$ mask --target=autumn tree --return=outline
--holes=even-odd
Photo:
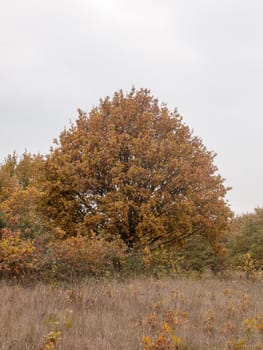
[[[41,195],[38,184],[41,178],[41,169],[43,162],[43,157],[39,155],[32,155],[25,151],[24,154],[20,157],[15,153],[11,155],[8,155],[2,164],[0,164],[0,228],[8,228],[15,231],[19,230],[21,234],[30,237],[41,234],[44,217],[42,217],[38,209],[38,205]]]
[[[232,258],[233,262],[240,265],[240,263],[246,254],[250,254],[251,256],[256,262],[257,267],[263,269],[263,208],[256,208],[254,213],[250,213],[239,216],[233,219],[230,228],[230,234],[228,238],[227,246],[228,246],[230,255]]]
[[[46,181],[43,187],[46,193],[42,206],[45,213],[53,224],[63,228],[68,235],[85,234],[108,234],[112,237],[120,236],[128,246],[163,245],[181,244],[184,240],[194,235],[200,235],[212,244],[216,244],[219,236],[225,229],[230,215],[230,211],[224,199],[227,190],[224,186],[224,181],[218,173],[213,161],[215,154],[207,150],[200,139],[194,136],[177,111],[169,111],[166,105],[160,105],[147,89],[137,91],[133,89],[125,95],[122,91],[116,92],[112,99],[108,97],[100,101],[99,105],[91,110],[89,115],[79,109],[79,116],[69,129],[63,131],[47,158],[45,166]]]

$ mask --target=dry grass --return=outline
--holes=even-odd
[[[262,320],[263,310],[262,283],[243,280],[222,280],[209,278],[199,280],[179,278],[158,280],[138,278],[133,280],[121,281],[90,281],[69,287],[44,285],[40,284],[33,287],[9,286],[4,283],[0,284],[1,307],[0,312],[0,350],[56,349],[71,350],[136,350],[143,349],[142,337],[149,341],[145,349],[169,349],[169,344],[165,347],[161,344],[164,338],[173,335],[180,337],[185,345],[170,347],[172,349],[215,350],[232,349],[263,349],[263,329]],[[168,330],[164,331],[165,324]]]

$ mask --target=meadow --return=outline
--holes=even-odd
[[[210,275],[202,278],[177,276],[158,279],[150,277],[141,277],[126,279],[104,279],[100,280],[90,279],[69,284],[45,284],[39,283],[29,286],[18,284],[9,284],[3,281],[0,285],[0,350],[120,350],[187,350],[235,350],[240,349],[263,350],[263,313],[262,280],[248,280],[242,277],[220,278]]]

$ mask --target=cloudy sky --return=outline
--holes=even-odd
[[[144,87],[151,89],[152,93],[171,108],[177,107],[184,120],[203,141],[207,148],[215,151],[218,155],[215,161],[221,174],[232,189],[228,196],[232,209],[239,214],[263,205],[263,164],[262,160],[263,140],[262,134],[263,124],[263,0],[63,0],[0,0],[0,162],[15,149],[20,154],[24,151],[47,153],[55,137],[77,117],[76,108],[88,111],[97,104],[100,97],[104,97],[121,88],[127,92],[133,85],[137,88]]]

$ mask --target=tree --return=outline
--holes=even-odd
[[[41,177],[41,169],[43,161],[43,157],[39,155],[32,155],[26,152],[19,158],[15,153],[12,155],[8,155],[4,162],[0,166],[0,228],[8,228],[12,230],[20,231],[23,237],[34,237],[41,234],[43,230],[43,222],[44,218],[39,214],[38,205],[41,195],[38,184]]]
[[[231,230],[231,235],[227,244],[229,249],[230,255],[238,264],[247,255],[245,254],[250,254],[252,259],[254,259],[258,268],[263,268],[263,208],[256,208],[254,213],[247,214],[234,218],[230,228]]]
[[[108,96],[87,114],[80,110],[76,122],[62,132],[47,158],[45,166],[46,181],[43,188],[46,194],[42,205],[45,212],[52,222],[66,231],[67,235],[101,233],[105,232],[113,237],[120,236],[128,246],[163,245],[181,244],[185,239],[194,235],[201,235],[212,244],[216,243],[221,232],[225,230],[231,212],[224,199],[227,190],[224,186],[224,181],[218,173],[213,161],[215,154],[207,150],[200,139],[192,134],[176,110],[171,113],[165,105],[160,105],[147,89],[137,91],[133,89],[127,95],[120,91],[116,92],[111,100]]]

